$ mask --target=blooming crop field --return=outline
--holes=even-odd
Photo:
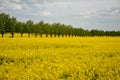
[[[0,80],[120,80],[120,37],[63,37],[57,38],[59,37],[51,37],[53,38],[47,37],[49,38],[43,37],[44,38],[36,37],[38,38],[33,37],[33,36],[29,38],[27,37],[20,37],[16,36],[15,38],[11,38],[7,37],[1,38],[0,36]]]

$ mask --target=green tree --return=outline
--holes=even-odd
[[[98,36],[98,30],[92,30],[90,31],[92,35],[93,36]]]
[[[38,33],[39,32],[40,37],[42,37],[43,31],[44,22],[42,21],[41,20],[38,24],[39,27],[38,31],[39,29]]]
[[[0,13],[0,31],[2,35],[2,37],[4,37],[4,33],[8,31],[7,26],[8,28],[8,26],[7,22],[8,24],[9,15],[4,13]]]
[[[12,17],[11,19],[10,17],[10,23],[11,23],[10,27],[10,31],[13,39],[14,35],[16,24],[16,18]]]
[[[25,23],[23,22],[17,22],[16,25],[16,30],[14,30],[18,33],[21,33],[21,37],[22,37],[25,31],[24,28],[25,30]]]
[[[56,24],[57,25],[56,23],[55,23],[52,25],[53,29],[53,33],[56,38],[57,32]]]
[[[53,28],[53,27],[50,23],[49,26],[49,33],[51,38],[53,35],[53,31],[54,33]]]
[[[39,31],[39,25],[38,24],[34,24],[32,27],[32,31],[35,35],[36,38]]]
[[[48,23],[44,24],[44,35],[45,33],[47,38],[48,36],[48,35],[50,32],[50,28]]]
[[[65,34],[65,26],[66,25],[62,24],[60,29],[60,33],[62,36],[63,38]]]
[[[28,37],[30,37],[30,32],[31,34],[33,23],[35,23],[31,20],[28,20],[26,23],[26,27],[27,31],[26,32],[28,33]]]
[[[68,36],[70,37],[72,34],[72,26],[70,24],[68,27]]]

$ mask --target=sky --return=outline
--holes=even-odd
[[[34,21],[35,22],[43,21],[49,23],[59,23],[69,25],[73,25],[71,26],[90,30],[92,29],[105,30],[113,31],[111,30],[120,31],[120,0],[0,0],[0,13],[3,12],[10,14],[10,15],[15,17],[20,21],[26,21],[30,19]]]

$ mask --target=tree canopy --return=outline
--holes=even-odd
[[[0,13],[0,31],[3,38],[4,36],[4,34],[7,33],[11,33],[12,37],[14,37],[14,34],[17,33],[21,33],[21,37],[22,37],[24,33],[28,33],[28,37],[29,37],[31,36],[29,35],[34,33],[36,38],[39,33],[40,37],[42,37],[43,33],[44,35],[45,33],[47,38],[49,34],[51,38],[54,34],[55,38],[57,35],[59,38],[60,34],[62,37],[66,36],[70,37],[71,36],[73,37],[74,36],[78,37],[76,36],[82,36],[80,37],[87,36],[120,36],[120,31],[107,31],[94,29],[89,31],[90,30],[86,30],[81,28],[76,28],[70,25],[61,24],[59,23],[55,23],[51,24],[43,22],[44,21],[39,21],[38,23],[34,23],[34,21],[30,20],[29,20],[25,22],[18,21],[15,17],[12,17],[8,14],[4,13]]]

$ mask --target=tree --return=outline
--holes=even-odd
[[[34,24],[32,27],[32,31],[30,32],[33,32],[35,35],[36,38],[39,31],[39,25],[38,24]]]
[[[68,27],[68,36],[70,37],[72,34],[72,26],[70,24]]]
[[[9,25],[7,24],[9,17],[9,15],[4,13],[0,13],[0,31],[2,35],[3,38],[4,36],[5,31],[8,31],[7,26]]]
[[[28,20],[26,23],[26,27],[27,31],[26,32],[28,33],[28,37],[30,37],[31,30],[34,22],[32,20]]]
[[[40,23],[37,23],[33,24],[35,23],[31,20],[28,20],[26,23],[17,21],[18,20],[14,17],[10,17],[9,14],[4,13],[0,13],[0,32],[2,35],[3,38],[4,36],[4,34],[8,32],[12,34],[12,37],[14,37],[14,33],[17,32],[17,33],[21,33],[21,38],[23,35],[23,33],[28,33],[28,37],[30,37],[30,33],[35,33],[35,37],[37,37],[38,32],[39,33],[41,38],[42,36],[42,34],[46,34],[46,36],[47,38],[49,34],[52,38],[53,33],[56,38],[57,34],[59,38],[61,34],[63,38],[64,34],[67,38],[68,35],[70,38],[71,34],[73,37],[75,34],[75,38],[77,36],[83,37],[84,36],[106,36],[104,35],[109,36],[120,36],[120,31],[106,31],[94,29],[90,31],[82,29],[83,28],[75,28],[70,25],[67,25],[58,23],[48,24],[50,23],[45,23],[42,21],[38,22]]]
[[[53,27],[50,23],[49,26],[49,32],[51,38],[53,35]]]
[[[55,22],[52,26],[53,28],[53,33],[56,38],[57,32],[56,24]]]
[[[92,30],[90,31],[92,35],[93,36],[98,36],[98,30]]]
[[[16,23],[16,18],[12,17],[11,19],[10,17],[10,23],[11,23],[10,27],[10,31],[12,35],[12,39],[14,36],[15,29]]]
[[[25,30],[25,23],[23,22],[17,22],[16,25],[16,30],[14,30],[18,33],[21,33],[21,37],[22,37],[25,31],[24,28]]]
[[[75,37],[77,37],[79,32],[78,28],[73,28],[73,33]]]
[[[44,35],[45,33],[47,38],[48,36],[48,35],[50,32],[50,28],[48,23],[44,24]]]
[[[56,25],[56,32],[58,36],[59,37],[60,37],[60,33],[61,25],[62,24],[58,23]]]
[[[41,20],[38,24],[37,22],[38,32],[41,38],[43,33],[44,22],[42,21]]]
[[[62,24],[60,29],[60,33],[62,36],[63,38],[65,34],[65,26],[66,25]]]

